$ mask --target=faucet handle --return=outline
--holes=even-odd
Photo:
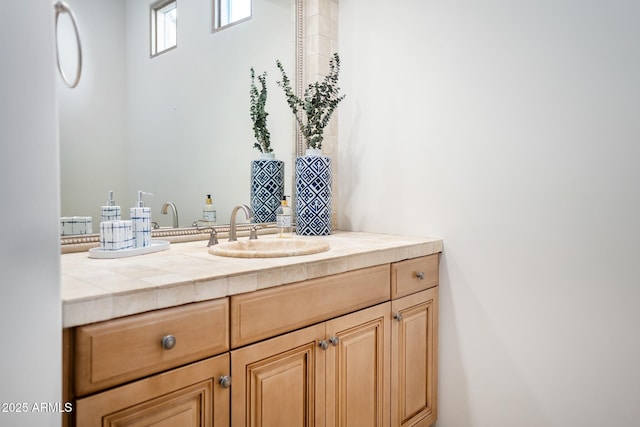
[[[257,229],[259,228],[255,225],[251,227],[250,234],[250,240],[257,240],[258,238]]]
[[[211,227],[211,232],[209,241],[207,247],[209,247],[218,244],[217,233],[216,229],[213,227]]]

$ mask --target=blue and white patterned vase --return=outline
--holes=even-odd
[[[274,153],[261,153],[261,159],[251,161],[251,175],[250,204],[254,214],[255,223],[276,222],[276,211],[280,205],[284,194],[284,162],[280,160],[276,160]]]
[[[296,158],[295,178],[296,188],[296,231],[297,235],[313,236],[330,235],[332,230],[331,206],[332,202],[332,181],[331,158],[321,155],[319,150],[308,149],[305,156]]]

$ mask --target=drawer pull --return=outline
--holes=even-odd
[[[424,280],[425,276],[424,272],[416,272],[416,277],[420,280]]]
[[[393,315],[393,318],[398,321],[402,321],[403,318],[401,313],[399,312],[398,312]]]
[[[333,346],[337,346],[339,342],[339,338],[337,336],[333,336],[329,338],[329,343],[333,345]]]
[[[323,350],[327,350],[329,345],[328,341],[326,340],[320,340],[318,344],[321,349]]]
[[[229,388],[231,385],[231,377],[229,376],[221,376],[218,381],[222,388]]]
[[[162,338],[162,339],[161,343],[163,348],[167,350],[169,350],[175,347],[176,343],[176,338],[172,335],[167,335]]]

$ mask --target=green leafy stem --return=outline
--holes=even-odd
[[[288,105],[296,118],[300,130],[305,139],[308,148],[321,149],[324,136],[324,130],[328,125],[334,111],[346,95],[339,95],[338,79],[340,68],[340,58],[335,52],[329,62],[329,72],[322,82],[316,82],[308,85],[304,92],[303,97],[299,98],[292,90],[290,81],[280,61],[275,62],[282,75],[282,80],[276,83],[284,90]]]
[[[270,133],[267,127],[267,118],[268,114],[265,110],[267,95],[266,78],[267,74],[266,71],[257,77],[260,85],[260,89],[257,88],[255,83],[256,75],[252,66],[250,70],[251,76],[250,101],[250,116],[253,123],[253,129],[256,140],[253,146],[263,153],[271,153],[273,150],[270,145]]]

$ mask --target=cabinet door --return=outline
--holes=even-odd
[[[357,427],[389,426],[390,366],[390,303],[385,303],[325,322],[329,344],[326,353],[326,427]]]
[[[232,376],[232,427],[314,426],[323,424],[322,419],[323,413],[317,409],[323,405],[324,387],[324,352],[317,350],[319,340],[324,338],[324,324],[318,324],[265,341],[248,346],[231,352]]]
[[[229,374],[229,354],[223,355],[182,367],[78,400],[76,404],[76,425],[84,427],[126,427],[143,426],[220,427],[229,425],[229,389],[222,388],[217,382],[220,376]]]
[[[437,335],[438,309],[438,286],[418,293],[392,301],[392,308],[394,319],[392,323],[392,349],[391,358],[392,362],[391,401],[391,427],[419,426],[424,427],[432,425],[437,419],[437,351],[438,339]]]

